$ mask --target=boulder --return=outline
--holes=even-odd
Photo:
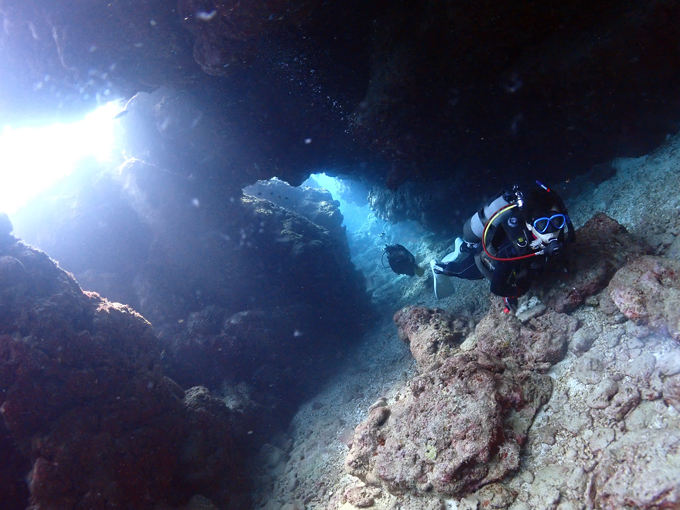
[[[443,310],[437,308],[433,309],[417,306],[407,306],[396,313],[393,319],[398,329],[398,335],[400,339],[408,344],[412,354],[416,361],[421,373],[427,372],[429,368],[441,363],[445,358],[456,353],[461,342],[471,333],[472,329],[469,320],[455,317]]]
[[[626,230],[622,225],[603,213],[597,213],[580,228],[576,232],[576,242],[572,245],[567,245],[562,256],[554,261],[555,272],[545,273],[545,278],[536,282],[535,290],[543,296],[543,301],[551,308],[559,312],[568,313],[584,303],[587,297],[595,295],[605,289],[616,271],[622,267],[629,261],[644,254],[647,248],[638,243]]]
[[[567,350],[568,343],[578,328],[578,320],[565,314],[550,311],[523,324],[514,316],[492,310],[477,326],[475,330],[478,349],[498,357],[512,360],[524,367],[529,367],[546,369],[563,358]]]
[[[366,420],[357,427],[345,465],[348,472],[368,484],[382,487],[394,494],[408,493],[459,496],[501,479],[519,466],[520,450],[531,422],[539,407],[549,399],[552,387],[550,378],[530,371],[513,369],[498,358],[480,351],[459,353],[445,359],[440,367],[410,381],[411,394],[389,407],[374,407]]]
[[[653,256],[643,256],[630,262],[616,273],[609,285],[609,292],[614,303],[625,316],[636,324],[647,326],[680,342],[680,261]]]

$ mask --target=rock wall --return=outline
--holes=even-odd
[[[241,417],[200,386],[185,391],[166,375],[162,367],[162,346],[148,322],[128,306],[112,303],[91,292],[83,292],[73,278],[45,254],[0,231],[0,414],[3,420],[0,439],[3,464],[0,474],[4,509],[19,510],[27,507],[56,509],[126,507],[142,509],[185,508],[192,499],[209,498],[218,508],[247,507],[247,483],[243,461],[245,432],[240,425]]]
[[[254,420],[256,432],[282,425],[302,399],[329,375],[328,364],[342,357],[370,323],[371,310],[363,279],[351,262],[338,205],[308,191],[306,217],[262,198],[238,195],[225,199],[221,190],[135,159],[116,169],[100,171],[95,177],[78,173],[70,179],[79,184],[69,197],[55,201],[37,201],[16,219],[26,240],[52,253],[64,267],[73,272],[81,285],[114,300],[131,304],[151,322],[165,349],[163,363],[170,376],[185,388],[201,384],[230,395],[238,392],[253,418],[267,409],[269,418]]]

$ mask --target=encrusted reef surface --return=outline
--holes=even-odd
[[[520,448],[526,438],[526,433],[536,410],[550,398],[551,382],[549,377],[520,368],[510,360],[505,361],[476,347],[470,351],[446,357],[437,368],[422,372],[409,383],[409,394],[392,405],[375,407],[364,422],[357,427],[346,463],[349,473],[373,485],[383,486],[391,492],[434,493],[445,495],[459,495],[500,479],[519,466]],[[422,310],[412,309],[400,315],[400,320],[407,323],[412,319],[408,314],[420,315]],[[450,320],[442,313],[429,327],[436,329],[439,321],[445,323]],[[435,349],[441,338],[434,334],[431,348]]]
[[[45,254],[15,239],[8,232],[0,232],[0,451],[0,493],[4,510],[31,508],[60,510],[101,508],[176,509],[194,508],[202,502],[213,508],[245,507],[247,484],[244,474],[241,417],[202,386],[184,390],[162,370],[162,346],[147,320],[126,305],[112,303],[91,292],[83,292],[73,278]]]
[[[612,300],[625,316],[636,324],[648,327],[668,336],[680,343],[680,314],[675,312],[680,309],[680,261],[650,256],[638,258],[617,272],[610,284]]]
[[[395,319],[401,337],[409,343],[419,369],[419,375],[410,381],[408,395],[391,406],[376,407],[356,430],[346,464],[348,471],[368,483],[386,487],[391,492],[433,493],[450,496],[463,495],[504,477],[519,466],[521,447],[526,439],[526,434],[539,407],[550,399],[552,380],[543,373],[564,356],[568,340],[578,328],[578,320],[555,312],[531,320],[525,325],[513,316],[501,314],[496,306],[477,326],[474,341],[463,346],[463,353],[451,345],[452,337],[449,331],[456,320],[445,312],[417,307],[409,307],[397,313]],[[432,361],[432,354],[441,352],[444,346],[448,347],[446,355]]]
[[[261,471],[256,492],[256,507],[268,509],[395,509],[620,510],[680,508],[680,348],[677,330],[680,317],[679,217],[680,199],[666,191],[680,187],[680,141],[677,137],[646,158],[614,161],[615,175],[567,202],[576,225],[578,242],[563,253],[562,263],[546,270],[543,281],[521,300],[517,316],[503,314],[501,301],[494,297],[482,314],[468,309],[488,288],[479,282],[476,287],[455,283],[459,293],[438,302],[418,290],[421,283],[406,284],[393,323],[385,321],[374,331],[374,343],[363,345],[345,371],[296,415],[288,435],[279,436],[260,452],[268,466]],[[425,257],[438,255],[424,242]]]

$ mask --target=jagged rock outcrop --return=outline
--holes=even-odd
[[[567,342],[577,329],[578,321],[566,315],[555,313],[533,319],[524,325],[514,316],[501,313],[497,305],[477,326],[463,351],[460,342],[468,326],[465,320],[457,320],[440,310],[431,310],[421,307],[407,307],[394,315],[400,338],[408,341],[421,373],[409,382],[409,394],[389,407],[385,405],[376,406],[356,429],[345,465],[348,472],[370,485],[381,486],[393,493],[431,494],[461,496],[502,479],[518,467],[521,449],[536,412],[550,397],[552,389],[551,379],[542,373],[566,354]]]
[[[568,344],[578,328],[578,320],[567,315],[551,311],[530,320],[524,324],[499,312],[497,307],[493,306],[491,312],[476,326],[475,333],[478,349],[503,359],[512,360],[525,368],[530,368],[538,370],[545,370],[562,359],[566,353]]]
[[[73,278],[45,254],[16,240],[0,244],[0,413],[3,423],[0,427],[0,449],[4,452],[1,483],[4,509],[18,510],[30,505],[36,508],[83,508],[130,507],[152,510],[163,504],[168,508],[182,508],[194,494],[207,496],[220,508],[232,505],[240,506],[245,489],[239,444],[244,444],[237,436],[239,416],[202,387],[184,391],[162,370],[162,345],[144,318],[127,306],[107,301],[95,293],[83,292]],[[15,480],[26,479],[26,486],[19,486]]]
[[[520,451],[533,415],[550,398],[551,382],[547,376],[509,366],[496,357],[478,350],[454,355],[445,359],[440,367],[413,379],[410,384],[411,394],[393,405],[374,408],[366,420],[356,428],[346,463],[347,471],[371,485],[382,486],[393,493],[461,495],[502,478],[519,466]]]
[[[152,323],[163,344],[165,369],[183,388],[206,384],[213,390],[247,384],[250,415],[269,409],[268,420],[260,420],[256,430],[263,430],[287,415],[327,374],[327,363],[342,355],[368,324],[371,311],[363,277],[350,261],[347,240],[338,208],[326,193],[309,189],[299,201],[294,198],[302,191],[281,183],[288,191],[280,203],[290,202],[308,217],[258,196],[239,195],[225,201],[221,193],[199,180],[186,178],[138,160],[130,160],[115,171],[102,172],[94,178],[72,177],[81,183],[76,194],[60,201],[38,202],[29,211],[41,220],[31,219],[33,228],[25,233],[26,239],[46,249],[76,276],[81,285],[116,301],[130,303]]]
[[[461,342],[473,331],[473,325],[470,319],[454,316],[442,309],[431,309],[419,306],[407,306],[396,313],[393,319],[398,329],[399,338],[403,341],[408,343],[410,350],[418,365],[421,372],[426,372],[432,367],[443,362],[448,357],[458,352]]]
[[[273,179],[265,181],[260,181],[244,188],[244,193],[260,199],[268,200],[279,206],[293,211],[303,216],[312,222],[323,227],[330,232],[337,243],[339,249],[344,256],[350,254],[345,230],[342,225],[343,221],[343,216],[339,209],[340,203],[334,199],[329,191],[321,188],[314,188],[303,186],[295,187],[279,179]]]

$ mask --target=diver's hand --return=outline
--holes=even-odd
[[[514,314],[517,312],[518,304],[518,299],[516,298],[511,298],[505,297],[503,298],[505,306],[504,312],[506,313],[510,313]]]

